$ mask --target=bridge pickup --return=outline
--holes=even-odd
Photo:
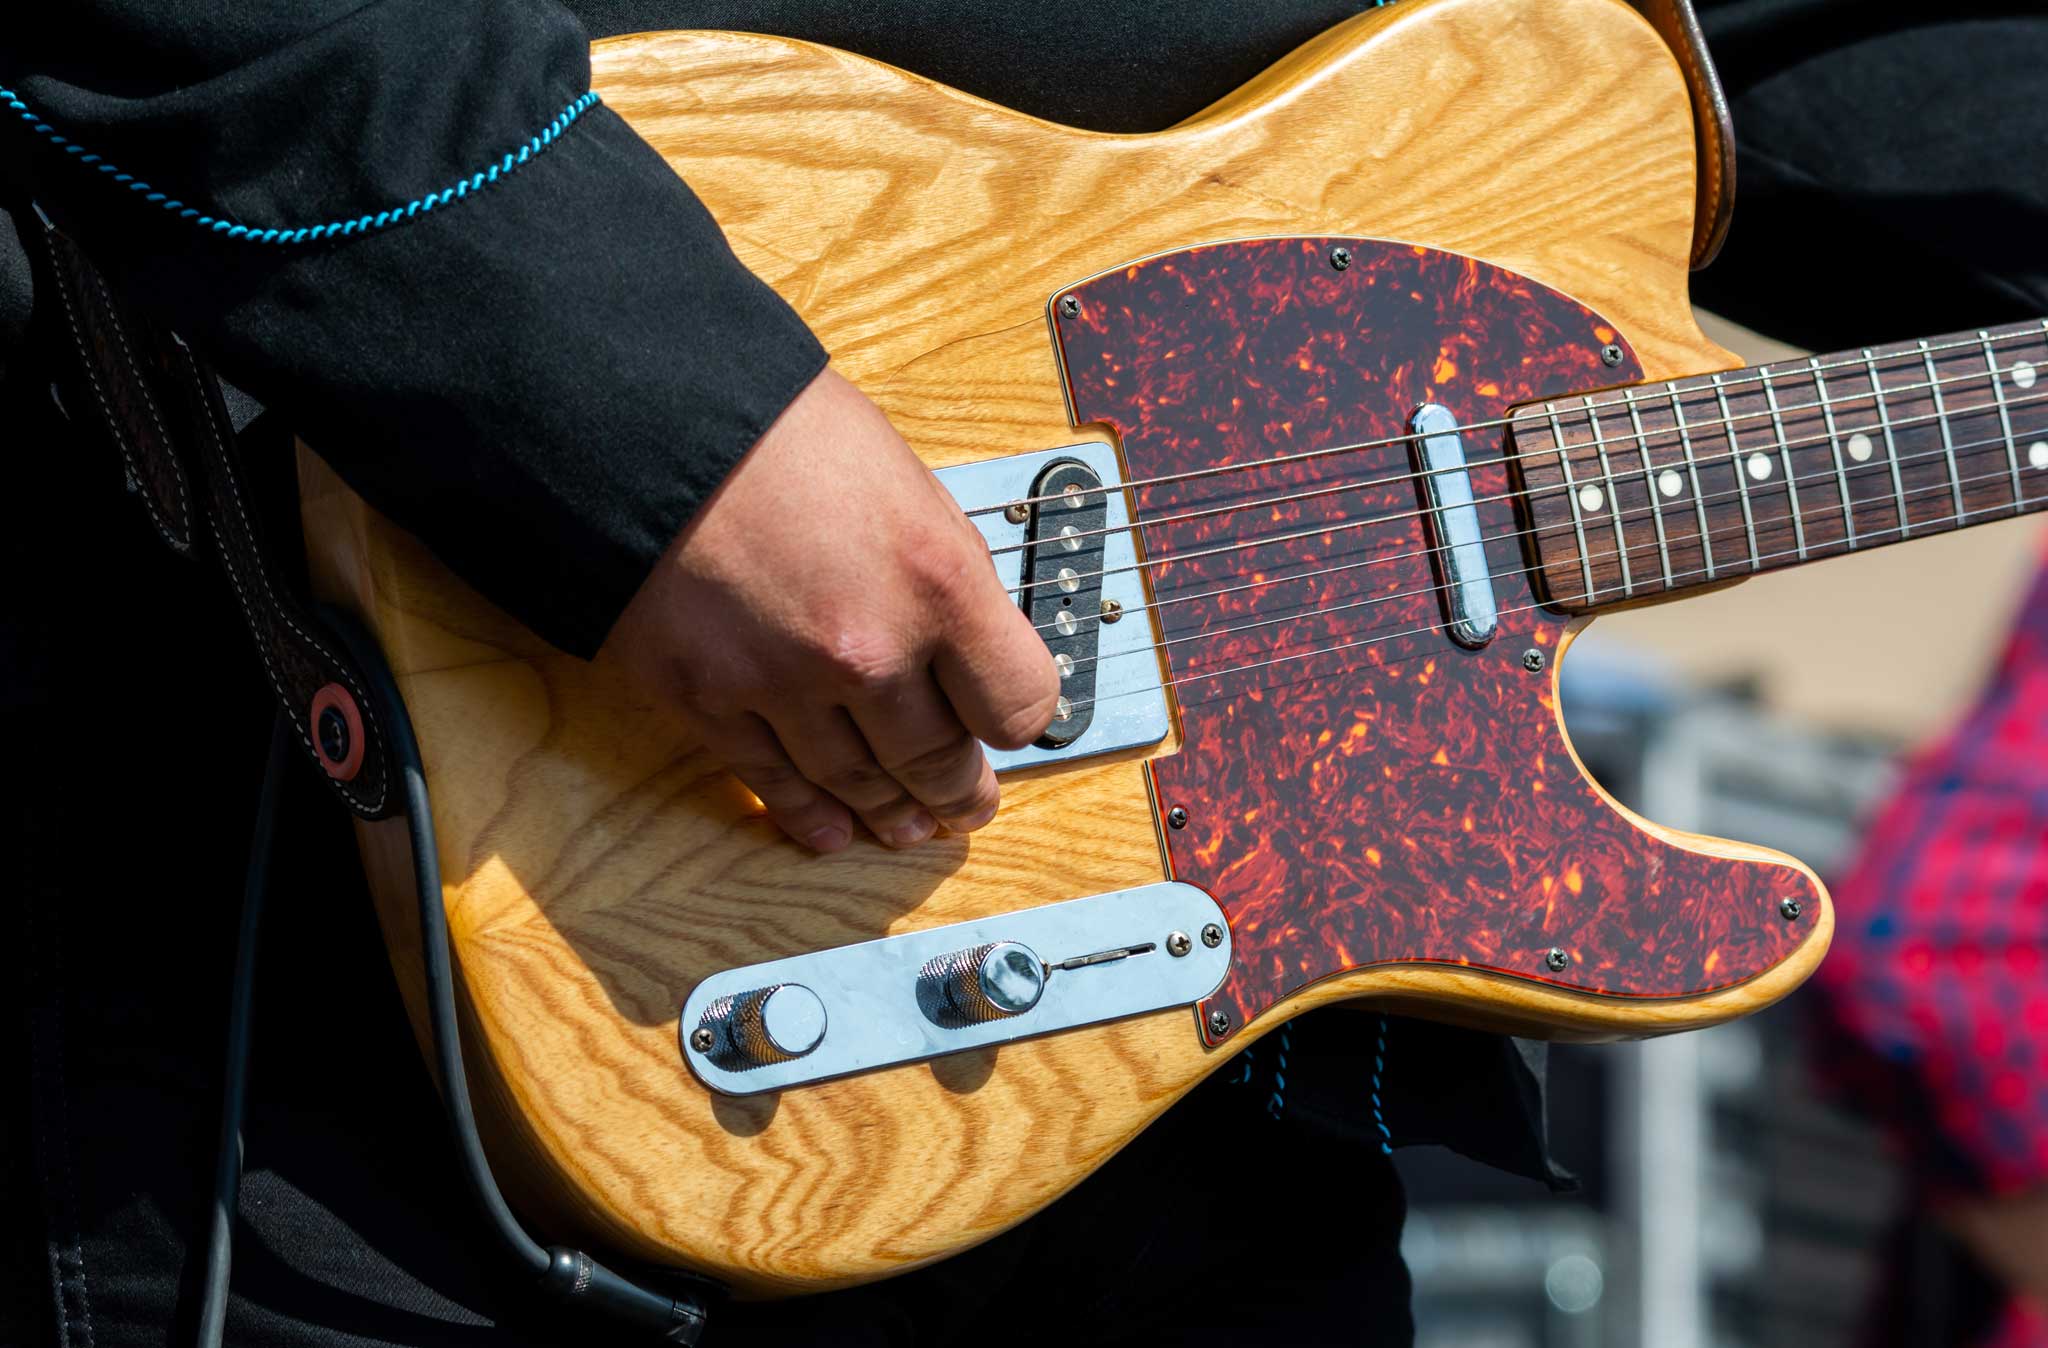
[[[1429,403],[1418,410],[1410,421],[1437,566],[1444,583],[1440,591],[1451,637],[1462,645],[1478,649],[1492,639],[1498,627],[1497,605],[1466,460],[1455,416],[1443,406]]]
[[[1051,652],[1062,679],[1055,717],[1037,743],[1044,748],[1061,748],[1074,742],[1092,723],[1102,623],[1100,613],[1107,502],[1100,478],[1086,465],[1076,460],[1055,461],[1034,482],[1031,494],[1037,501],[1027,521],[1020,604]]]
[[[1052,596],[1051,608],[1076,614],[1074,636],[1086,636],[1092,660],[1082,665],[1072,646],[1063,648],[1058,617],[1031,618],[1051,624],[1040,632],[1054,652],[1075,661],[1062,682],[1071,720],[1053,723],[1052,737],[1015,750],[984,748],[998,773],[1157,744],[1168,734],[1171,722],[1143,567],[1139,559],[1115,448],[1099,441],[1083,442],[939,469],[936,474],[986,540],[1000,580],[1029,614],[1041,589]],[[1037,508],[1047,478],[1062,464],[1079,464],[1106,491],[1077,499],[1104,511],[1096,523],[1084,526],[1071,509]],[[1092,555],[1092,563],[1071,567],[1088,590],[1062,591],[1058,585],[1025,587],[1026,568],[1062,555]],[[1049,526],[1046,541],[1061,539],[1061,528],[1103,530],[1071,552],[1062,541],[1043,547],[1039,536]],[[1077,691],[1076,679],[1084,680],[1090,692]],[[1070,607],[1058,604],[1060,596],[1074,600]]]

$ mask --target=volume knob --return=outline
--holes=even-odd
[[[1034,1008],[1044,992],[1046,973],[1044,962],[1028,947],[1015,941],[1003,941],[955,952],[930,961],[921,972],[923,1000],[939,1022],[957,1027],[1016,1016]]]
[[[732,1072],[795,1060],[812,1052],[824,1038],[828,1018],[822,1001],[812,990],[800,984],[786,982],[719,999],[707,1006],[696,1030],[690,1036],[691,1047],[709,1057],[716,1065]]]

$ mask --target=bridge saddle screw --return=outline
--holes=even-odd
[[[715,1042],[714,1032],[710,1028],[700,1027],[691,1032],[690,1043],[692,1048],[701,1053],[709,1053],[714,1046]]]
[[[1795,921],[1802,915],[1803,907],[1798,898],[1789,896],[1782,899],[1777,907],[1782,918],[1787,921]]]
[[[1115,599],[1104,599],[1100,604],[1098,616],[1100,621],[1105,624],[1112,624],[1120,620],[1123,612],[1123,605]]]
[[[1220,947],[1224,937],[1223,929],[1219,924],[1211,923],[1202,927],[1201,938],[1205,946],[1212,948]]]
[[[1338,246],[1331,250],[1329,258],[1330,263],[1335,270],[1346,270],[1351,264],[1354,257],[1349,247]]]
[[[1522,653],[1521,661],[1524,668],[1531,672],[1541,672],[1547,665],[1547,656],[1541,649],[1531,648]]]
[[[1227,1011],[1220,1009],[1209,1011],[1206,1023],[1211,1034],[1220,1037],[1228,1034],[1231,1028],[1231,1017]]]
[[[1182,807],[1175,806],[1170,809],[1167,816],[1167,821],[1170,827],[1177,830],[1185,828],[1189,820],[1188,812]]]
[[[1192,940],[1186,932],[1176,930],[1167,937],[1165,945],[1169,954],[1177,958],[1186,956],[1192,950]]]
[[[1079,307],[1079,302],[1076,297],[1069,295],[1061,298],[1058,305],[1060,315],[1065,318],[1072,319],[1078,317]]]
[[[1609,343],[1601,349],[1601,358],[1604,364],[1610,368],[1618,366],[1622,362],[1625,353],[1619,344]]]
[[[1021,525],[1027,523],[1031,513],[1029,505],[1024,502],[1018,502],[1010,505],[1004,510],[1004,518],[1012,524]]]
[[[1545,954],[1545,964],[1552,972],[1560,972],[1567,968],[1570,963],[1570,956],[1562,949],[1553,947]]]

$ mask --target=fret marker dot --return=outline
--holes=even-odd
[[[1658,489],[1662,495],[1668,498],[1677,496],[1682,489],[1683,481],[1679,473],[1674,470],[1666,469],[1660,473],[1657,479]]]
[[[2027,455],[2029,465],[2034,468],[2048,468],[2048,441],[2038,441],[2031,444],[2028,448]]]
[[[1581,508],[1586,511],[1598,511],[1605,500],[1602,491],[1598,486],[1588,485],[1581,488],[1578,493],[1578,498]]]
[[[1869,461],[1874,451],[1873,442],[1869,436],[1860,432],[1851,436],[1847,443],[1847,450],[1851,458],[1859,463]]]
[[[1762,481],[1768,478],[1772,471],[1772,462],[1764,453],[1756,453],[1751,455],[1747,461],[1747,470],[1751,478],[1758,481]]]
[[[2011,368],[2010,374],[2012,381],[2017,387],[2024,389],[2032,387],[2036,383],[2037,373],[2035,366],[2031,362],[2021,361],[2015,363]]]

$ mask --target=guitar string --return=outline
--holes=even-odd
[[[1356,482],[1341,482],[1299,492],[1222,505],[1098,528],[991,548],[992,557],[1059,542],[1077,550],[1078,540],[1280,505],[1337,494],[1356,492],[1379,486],[1392,485],[1509,462],[1511,456],[1504,454],[1460,464]],[[1812,404],[1795,404],[1686,424],[1682,435],[1678,426],[1622,433],[1581,442],[1560,441],[1557,447],[1516,454],[1513,459],[1568,458],[1571,451],[1618,446],[1624,451],[1645,452],[1656,438],[1669,435],[1682,443],[1696,430],[1708,431],[1741,421],[1777,419],[1817,410],[1825,415],[1841,410],[1860,399],[1870,401],[1874,412],[1878,393],[1846,394],[1839,400],[1828,398]],[[1994,372],[1972,372],[1934,379],[1926,383],[1896,386],[1883,391],[1884,396],[1933,390],[1956,383],[1997,377]],[[1634,403],[1631,424],[1641,421],[1639,413],[1645,406],[1660,412],[1669,400],[1657,398]],[[1527,412],[1519,420],[1547,418],[1545,413]],[[1018,586],[1014,592],[1054,582],[1040,581]],[[1578,417],[1580,408],[1556,415]],[[1096,494],[1085,490],[1074,493],[1076,497]],[[1724,436],[1732,444],[1735,440],[1731,431]],[[1901,418],[1892,425],[1911,424]],[[1430,432],[1432,437],[1453,432]],[[1598,481],[1586,478],[1584,485]],[[1554,490],[1564,490],[1562,482]]]
[[[1113,698],[1180,686],[1359,647],[1369,647],[1412,636],[1425,635],[1446,630],[1452,624],[1444,623],[1413,628],[1301,652],[1294,652],[1261,661],[1190,674],[1069,703],[1070,711]],[[1961,512],[1945,522],[1958,528],[1969,517],[2008,511],[2016,517],[2022,506],[2017,503]],[[1551,607],[1540,602],[1501,609],[1499,616]],[[1858,536],[1866,538],[1911,531],[1909,525],[1876,530]],[[1797,548],[1760,555],[1757,563],[1798,555]],[[1623,591],[1621,586],[1597,588],[1588,599]],[[1943,483],[1906,493],[1910,495],[1949,489],[1949,484]],[[1232,701],[1279,685],[1265,685],[1231,696]],[[2007,476],[2002,471],[1963,479],[1969,482]],[[1704,567],[1675,574],[1672,579],[1704,574]]]
[[[1457,588],[1454,584],[1438,583],[1428,586],[1392,594],[1369,596],[1304,612],[1268,618],[1214,631],[1196,632],[1110,653],[1072,660],[1069,670],[1112,659],[1159,650],[1190,641],[1217,638],[1273,625],[1306,620],[1328,614],[1377,605],[1395,600],[1429,594],[1449,593]],[[1616,530],[1618,547],[1612,549],[1584,554],[1588,561],[1617,556],[1625,552],[1633,553],[1657,546],[1648,542],[1629,546]],[[1681,547],[1690,538],[1710,540],[1718,535],[1734,532],[1755,534],[1749,525],[1730,525],[1675,540]],[[1958,452],[1977,451],[2008,444],[2002,437],[1961,443],[1953,447]],[[1540,563],[1513,570],[1489,571],[1490,579],[1501,579],[1532,574],[1547,569]],[[1857,465],[1853,470],[1844,470],[1843,477],[1875,474],[1881,476],[1888,470],[1888,464],[1874,463]],[[1899,499],[1897,494],[1887,493],[1883,499],[1863,502],[1850,501],[1852,507],[1881,508],[1891,506]],[[1794,482],[1838,481],[1834,470],[1821,470],[1814,473],[1790,479]],[[1945,447],[1898,458],[1900,464],[1916,459],[1945,457],[1950,451]],[[1703,502],[1739,496],[1744,489],[1738,488],[1698,498]],[[1952,483],[1945,481],[1930,487],[1916,488],[1904,495],[1931,490],[1949,490]],[[1730,563],[1726,569],[1731,571],[1749,561],[1746,555]],[[2037,498],[2023,496],[2014,506],[2023,506]],[[1711,558],[1711,547],[1702,542],[1703,558]],[[1654,503],[1633,513],[1662,508]],[[1958,479],[1963,482],[1978,481],[1977,476]],[[1663,577],[1659,576],[1644,584],[1660,583]],[[1741,575],[1756,574],[1752,570],[1737,573]],[[2009,477],[2009,471],[1992,476]],[[1905,520],[1905,526],[1910,528],[1913,521]],[[2038,499],[2048,500],[2048,492]],[[1672,587],[1666,583],[1663,590],[1667,591]],[[1668,559],[1668,548],[1662,553]],[[1663,591],[1651,590],[1652,595]],[[1442,549],[1425,549],[1431,552]],[[1895,508],[1895,513],[1905,513]]]
[[[1051,585],[1063,585],[1093,578],[1155,568],[1173,562],[1191,560],[1312,537],[1347,532],[1408,519],[1422,518],[1442,508],[1422,507],[1414,510],[1329,523],[1292,532],[1239,539],[1212,547],[1169,553],[1124,565],[1029,581],[1006,587],[1005,593],[1019,595]],[[1789,439],[1770,446],[1775,449],[1807,448],[1850,437],[1865,431],[1895,430],[1932,421],[1949,420],[1995,412],[2002,403],[1997,401],[1967,408],[1944,409],[1912,417],[1886,418],[1880,412],[1880,421],[1870,426],[1851,429],[1845,436],[1838,425],[1835,433],[1813,438]],[[1677,439],[1688,466],[1714,465],[1763,451],[1738,447],[1732,435],[1727,437],[1729,451],[1702,459],[1692,457],[1690,429]],[[1568,490],[1563,482],[1531,492],[1521,489],[1475,498],[1470,504],[1475,506],[1519,499],[1532,500],[1537,495]],[[1636,468],[1617,472],[1612,471],[1570,483],[1574,491],[1590,486],[1603,486],[1611,490],[1616,480],[1635,476],[1647,470]],[[1652,432],[1639,436],[1618,436],[1603,443],[1610,447],[1638,441],[1632,452],[1647,452]],[[2041,400],[2047,394],[2002,399],[2003,407],[2024,406]],[[1505,456],[1472,464],[1470,468],[1493,467],[1510,462]],[[1924,390],[1978,376],[1958,376],[1918,387]],[[1119,526],[1119,531],[1162,522],[1141,520],[1138,525]],[[1841,406],[1830,399],[1826,406],[1830,412]],[[1759,482],[1756,490],[1769,490],[1769,483]],[[1818,410],[1821,404],[1801,406]],[[1594,441],[1576,447],[1590,447]],[[1853,401],[1854,394],[1843,401]]]
[[[1798,372],[1819,373],[1840,369],[1863,369],[1867,362],[1933,355],[1964,349],[1982,350],[1990,345],[2048,335],[2048,318],[2013,331],[1994,335],[1986,328],[1974,338],[1931,344],[1908,351],[1877,352],[1874,348],[1860,348],[1858,357],[1829,363],[1811,363],[1788,371],[1754,366],[1757,374],[1719,380],[1724,390],[1761,382],[1767,386],[1771,378],[1789,378]],[[1424,436],[1412,431],[1398,435],[1260,459],[1120,482],[1081,495],[1104,494],[1329,456],[1409,443]],[[1016,499],[964,511],[972,517],[1065,498],[1065,492]],[[1517,415],[1479,421],[1429,434],[1454,433],[1504,427],[1531,415],[1526,410]],[[1637,402],[1630,394],[1649,386],[1636,385],[1624,391],[1624,396],[1579,409],[1596,412]],[[1713,379],[1714,375],[1694,375],[1664,382],[1676,392],[1696,392],[1700,389],[1678,389],[1685,379]]]
[[[1400,553],[1369,558],[1353,562],[1160,599],[1121,608],[1118,614],[1153,611],[1175,604],[1240,592],[1244,590],[1289,584],[1334,574],[1450,551],[1456,544],[1437,544]],[[1835,458],[1842,477],[1888,467],[1895,462],[1901,464],[1918,459],[1948,453],[1945,448],[1903,455],[1892,452],[1884,459],[1873,463],[1841,464],[1838,450]],[[1670,512],[1690,513],[1693,509],[1692,501],[1672,497],[1645,507],[1631,507],[1620,512],[1624,520],[1649,515],[1653,509],[1669,517]],[[1690,458],[1683,461],[1696,479],[1700,469],[1726,465],[1737,475],[1742,471],[1733,462],[1741,454],[1759,452],[1736,450],[1702,459]],[[1559,523],[1482,536],[1480,544],[1526,538],[1549,531],[1575,527]],[[1693,497],[1701,503],[1777,489],[1778,483],[1759,483],[1753,487],[1745,485],[1738,477],[1736,489]],[[1651,474],[1676,469],[1675,463],[1663,466],[1612,474],[1604,480],[1612,487],[1621,479],[1641,477],[1648,492]],[[1835,436],[1787,441],[1782,447],[1788,450],[1808,447],[1843,438],[1838,432]],[[2007,409],[2034,404],[2048,399],[2048,394],[2030,397],[2007,399],[2002,406]],[[1968,442],[1969,447],[1985,443],[2005,443],[2016,455],[2018,441],[2034,431],[2016,433],[2008,440],[2003,437],[1987,442]],[[1893,429],[1935,419],[1937,414],[1929,414],[1921,417],[1897,419],[1890,423]],[[1824,468],[1816,473],[1793,476],[1792,483],[1825,479],[1835,475]],[[1045,631],[1059,627],[1060,617],[1034,625],[1033,631]],[[1095,613],[1074,616],[1076,623],[1101,620],[1100,609]],[[1384,522],[1429,513],[1422,510],[1411,515],[1377,517],[1374,522]],[[1627,547],[1629,552],[1656,546],[1648,541]],[[1520,493],[1480,499],[1484,501],[1507,500]],[[1587,527],[1597,529],[1607,526],[1604,518]],[[1953,418],[1971,415],[1967,410],[1949,414]],[[1985,410],[1997,409],[2001,404],[1995,402]],[[1851,430],[1850,438],[1861,432]],[[1613,555],[1607,553],[1588,556]]]

